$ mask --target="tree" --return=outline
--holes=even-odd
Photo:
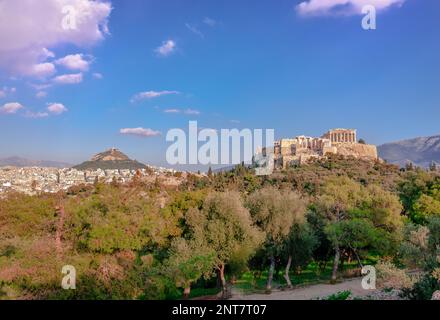
[[[440,183],[435,183],[430,186],[428,190],[423,194],[414,202],[413,207],[414,220],[417,222],[421,222],[423,223],[427,221],[430,216],[440,216]]]
[[[333,224],[329,224],[326,228],[326,233],[332,243],[337,243],[342,248],[348,248],[354,255],[360,267],[363,267],[359,254],[360,250],[368,248],[380,249],[381,247],[383,233],[376,229],[370,220],[364,219],[356,219],[341,221]]]
[[[195,208],[191,208],[186,215],[185,220],[191,231],[192,238],[195,244],[212,250],[215,254],[214,265],[219,277],[221,283],[224,297],[227,295],[227,285],[225,275],[225,267],[239,251],[242,258],[246,260],[253,255],[261,242],[263,237],[261,232],[253,224],[248,210],[243,205],[239,194],[235,192],[224,192],[226,193],[213,192],[207,196],[203,204],[202,210]]]
[[[362,192],[361,185],[346,177],[331,177],[323,184],[323,194],[318,199],[316,208],[327,220],[329,224],[336,224],[348,218],[349,211],[359,205],[363,198],[364,193]],[[341,254],[340,245],[338,238],[334,237],[330,239],[333,245],[334,251],[334,257],[332,275],[332,281],[336,281],[339,262]]]
[[[313,252],[318,244],[318,239],[308,223],[295,223],[292,227],[289,235],[285,243],[285,248],[287,260],[284,277],[286,280],[288,287],[292,287],[292,284],[289,275],[290,268],[293,267],[294,270],[298,270],[302,267],[307,266],[311,260],[313,256]]]
[[[362,139],[359,139],[358,143],[361,144],[366,144],[366,141],[365,140],[361,138]]]
[[[277,254],[281,252],[286,241],[291,231],[292,226],[296,223],[303,223],[305,219],[305,203],[297,193],[290,191],[282,191],[272,187],[266,187],[250,195],[248,200],[247,205],[255,222],[266,234],[265,247],[270,262],[269,273],[267,281],[266,289],[271,291],[274,271],[275,269],[275,258]],[[289,252],[289,261],[286,268],[286,274],[288,275],[291,259],[291,255]]]
[[[402,222],[401,216],[402,208],[397,197],[378,186],[372,185],[365,187],[346,177],[328,178],[323,187],[323,193],[318,199],[316,206],[316,210],[322,214],[327,220],[327,225],[325,228],[325,232],[333,245],[335,254],[333,264],[332,277],[332,281],[336,281],[338,268],[341,255],[341,249],[348,248],[357,258],[360,263],[360,261],[358,253],[359,249],[376,246],[377,242],[382,238],[381,248],[391,251],[395,242],[397,241]]]
[[[182,238],[178,238],[173,241],[170,250],[170,256],[165,263],[166,273],[171,279],[174,279],[176,286],[184,289],[183,296],[185,299],[189,298],[192,283],[203,277],[208,280],[211,277],[215,261],[215,252],[208,248],[202,247],[194,241],[188,241]]]
[[[421,268],[425,271],[412,288],[404,291],[404,294],[411,299],[415,299],[422,300],[431,299],[432,295],[435,291],[440,290],[440,216],[428,217],[426,226],[422,226],[413,224],[408,224],[405,229],[404,240],[401,246],[400,255],[408,268],[417,267]]]

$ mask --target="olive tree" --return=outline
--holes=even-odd
[[[291,231],[292,227],[295,223],[303,223],[305,220],[305,203],[298,193],[287,190],[281,190],[271,187],[266,187],[251,194],[248,199],[247,205],[256,224],[265,232],[266,236],[264,245],[270,262],[269,272],[267,282],[266,289],[271,291],[273,278],[275,267],[275,256],[282,251]],[[287,279],[292,258],[290,252],[286,269]]]
[[[226,289],[225,266],[240,252],[241,258],[247,260],[253,255],[260,244],[263,238],[262,232],[253,224],[249,212],[243,205],[240,195],[235,192],[213,192],[206,197],[201,210],[194,208],[190,209],[186,215],[186,221],[191,231],[191,236],[196,246],[207,248],[214,254],[214,266],[218,273],[222,285],[223,293],[226,294]]]

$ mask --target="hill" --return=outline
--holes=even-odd
[[[84,162],[83,163],[73,167],[74,169],[81,170],[92,170],[101,169],[105,170],[128,169],[130,170],[145,169],[148,167],[147,166],[135,160],[130,159],[129,157],[117,149],[113,148],[106,151],[97,154],[92,157],[91,160]]]
[[[411,162],[418,166],[427,167],[433,162],[440,164],[440,135],[436,136],[422,137],[390,143],[385,144],[378,147],[379,156],[383,159],[391,163],[397,164],[404,167],[406,163]]]

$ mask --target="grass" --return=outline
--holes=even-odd
[[[314,262],[312,262],[298,274],[294,272],[290,272],[290,278],[293,286],[297,287],[330,282],[332,270],[332,262],[328,263],[325,269],[321,271],[318,265]],[[268,274],[265,270],[258,279],[254,279],[252,271],[248,271],[239,278],[233,286],[236,289],[240,290],[244,294],[263,293],[267,292],[265,288]],[[216,295],[222,290],[216,287],[210,288],[206,288],[202,286],[193,286],[190,295],[190,299],[200,297],[207,297]],[[278,275],[274,275],[273,288],[287,289],[287,284],[283,276],[285,271],[281,269]],[[350,278],[345,274],[359,268],[357,261],[352,261],[354,262],[344,264],[344,271],[338,274],[344,278]],[[376,264],[378,258],[375,256],[370,256],[361,262],[365,265],[372,265]]]
[[[312,262],[298,274],[290,271],[290,279],[294,287],[299,287],[303,286],[328,282],[331,280],[332,264],[328,263],[325,269],[321,271],[316,263]],[[252,272],[247,272],[238,280],[234,286],[235,289],[241,290],[244,294],[263,293],[267,290],[265,289],[268,273],[267,271],[264,271],[259,279],[254,279]],[[278,288],[282,289],[287,288],[287,284],[283,276],[284,272],[282,269],[278,275],[274,275],[273,288]],[[342,277],[350,278],[346,275],[350,270],[352,271],[359,268],[357,262],[351,262],[350,264],[346,263],[344,265],[344,271],[339,273]],[[374,257],[370,257],[363,262],[364,265],[375,264],[378,258]]]

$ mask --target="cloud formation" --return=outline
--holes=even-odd
[[[188,115],[200,115],[200,111],[192,109],[187,109],[183,111],[185,112],[184,113]]]
[[[214,19],[207,17],[205,17],[203,21],[206,24],[211,27],[214,27],[217,23]]]
[[[141,100],[157,98],[162,96],[179,94],[181,92],[175,91],[171,91],[165,90],[163,91],[151,91],[141,92],[133,96],[131,100],[133,102]]]
[[[178,109],[167,109],[163,111],[165,112],[163,113],[179,113],[182,111]]]
[[[43,91],[38,91],[36,94],[36,98],[45,98],[47,96],[47,92]]]
[[[162,45],[155,49],[155,52],[160,56],[166,57],[167,56],[171,55],[175,50],[176,49],[176,45],[175,41],[171,40],[167,40],[162,43]]]
[[[103,75],[100,73],[93,73],[92,75],[94,79],[100,80],[103,79]]]
[[[68,110],[63,104],[59,103],[50,103],[47,108],[48,112],[55,115],[59,115],[63,113],[68,111]]]
[[[30,118],[37,119],[41,118],[45,118],[49,117],[49,113],[45,112],[36,112],[28,111],[25,113],[25,117]]]
[[[64,67],[70,70],[79,71],[85,72],[89,70],[90,64],[91,62],[87,60],[84,58],[84,54],[71,54],[73,55],[68,55],[63,58],[56,60],[56,64]]]
[[[45,77],[53,75],[55,71],[55,66],[49,59],[55,58],[50,49],[63,44],[69,44],[81,47],[91,46],[102,40],[108,32],[107,24],[112,8],[110,2],[86,0],[46,0],[42,1],[28,0],[18,1],[0,1],[0,68],[15,76]],[[74,28],[65,28],[65,22],[67,18],[75,20]],[[66,11],[66,7],[71,9]]]
[[[83,80],[83,75],[82,73],[78,73],[76,74],[67,74],[58,76],[53,79],[53,82],[57,84],[77,84],[82,82]]]
[[[396,5],[399,6],[403,4],[406,0],[308,0],[302,2],[296,6],[296,9],[299,14],[306,16],[329,15],[335,14],[350,15],[355,15],[362,14],[362,8],[367,5],[373,5],[377,11],[381,11]]]
[[[188,30],[195,34],[203,39],[204,38],[204,34],[195,26],[188,23],[185,24],[185,25]]]
[[[5,86],[2,88],[0,88],[0,98],[5,98],[7,95],[12,94],[16,92],[16,88],[14,87],[9,87]]]
[[[16,102],[10,102],[12,103],[7,103],[0,107],[0,113],[10,114],[14,114],[18,112],[17,111],[24,108],[20,103]]]
[[[176,114],[180,113],[188,115],[200,115],[201,112],[197,110],[189,108],[188,109],[184,109],[172,108],[173,109],[168,109],[164,110],[164,113],[172,113]]]
[[[132,135],[144,137],[150,137],[159,136],[161,133],[158,131],[153,130],[149,128],[145,128],[140,127],[136,128],[126,128],[120,129],[120,133],[124,135]]]

